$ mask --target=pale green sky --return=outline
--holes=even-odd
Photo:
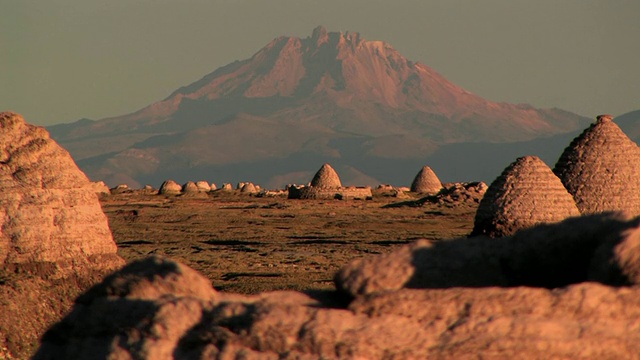
[[[358,31],[365,39],[387,41],[409,59],[425,63],[455,83],[489,100],[531,104],[538,107],[558,107],[591,117],[604,112],[619,115],[640,108],[640,0],[397,0],[393,1],[275,0],[0,0],[0,109],[20,112],[32,123],[45,125],[73,121],[84,117],[94,119],[127,114],[166,97],[177,88],[188,84],[232,61],[248,58],[275,37],[282,35],[307,37],[316,25],[324,25],[330,31]]]

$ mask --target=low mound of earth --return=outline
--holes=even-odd
[[[390,253],[354,260],[339,272],[337,286],[354,296],[350,301],[333,292],[267,292],[254,295],[241,295],[216,291],[205,277],[181,263],[155,256],[135,261],[78,297],[72,311],[44,335],[35,359],[87,359],[96,357],[153,359],[158,358],[330,359],[359,358],[383,359],[426,358],[451,359],[483,358],[492,359],[634,359],[640,350],[640,287],[611,285],[640,284],[640,218],[629,218],[617,212],[569,219],[557,224],[536,226],[504,239],[466,238],[446,240],[425,246],[425,241],[403,246]],[[366,286],[343,281],[345,273],[359,273]]]
[[[198,178],[215,174],[217,182],[235,183],[249,178],[269,188],[281,187],[289,183],[305,184],[320,163],[331,162],[340,174],[345,186],[374,186],[380,183],[407,183],[415,176],[414,171],[426,164],[438,164],[437,151],[448,145],[480,143],[486,144],[524,142],[571,132],[583,128],[589,119],[558,109],[536,109],[529,105],[492,102],[455,85],[426,65],[408,60],[390,45],[380,41],[367,41],[357,33],[328,32],[318,27],[309,38],[278,37],[248,59],[225,65],[193,83],[176,90],[166,98],[131,114],[96,121],[86,120],[50,127],[53,136],[69,150],[84,171],[94,180],[104,180],[111,186],[124,182],[135,188],[147,183],[158,184],[167,178],[183,183],[185,174]],[[444,181],[480,180],[489,181],[499,173],[499,168],[485,180],[465,166],[474,162],[455,163],[445,156],[448,166],[434,169]],[[446,171],[451,167],[464,171],[461,177]]]

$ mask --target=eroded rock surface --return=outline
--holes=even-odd
[[[420,240],[387,254],[355,260],[342,268],[336,276],[337,287],[352,296],[356,296],[408,288],[443,288],[455,286],[470,287],[497,286],[534,286],[552,288],[587,281],[599,281],[606,284],[617,285],[640,284],[640,227],[640,218],[631,219],[620,213],[605,213],[597,215],[571,218],[556,224],[541,225],[519,232],[512,236],[494,239],[482,236],[439,241]]]
[[[265,293],[252,296],[216,293],[207,280],[183,265],[157,257],[132,263],[80,297],[71,313],[46,333],[35,359],[169,359],[414,359],[431,358],[454,359],[478,358],[493,359],[548,359],[552,358],[609,359],[633,358],[640,349],[640,289],[636,287],[615,288],[596,283],[585,283],[554,290],[519,287],[511,288],[489,287],[484,288],[406,289],[358,297],[346,308],[328,307],[321,296],[315,297],[291,291]],[[324,299],[337,295],[325,294]]]
[[[69,310],[71,299],[91,284],[101,280],[103,275],[124,265],[124,260],[116,254],[117,249],[96,193],[104,184],[91,183],[75,164],[68,152],[55,143],[44,128],[27,124],[20,115],[4,111],[0,117],[0,315],[0,358],[27,358],[39,337],[49,325]]]
[[[95,266],[114,269],[125,263],[116,254],[117,248],[110,231],[108,224],[92,185],[85,175],[79,170],[69,154],[52,140],[44,128],[28,125],[20,115],[6,112],[0,114],[0,197],[0,263],[5,268],[19,268],[24,271],[52,277],[62,277]]]

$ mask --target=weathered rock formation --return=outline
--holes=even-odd
[[[182,189],[182,186],[173,180],[165,180],[161,185],[159,189],[159,194],[175,195],[181,193]]]
[[[580,211],[586,214],[607,211],[625,211],[631,214],[640,215],[640,150],[635,142],[629,139],[613,121],[611,115],[600,115],[595,122],[580,135],[573,140],[563,153],[555,166],[554,171],[567,189],[573,196]]]
[[[470,183],[452,183],[444,184],[442,189],[438,194],[428,196],[415,200],[404,201],[400,203],[385,204],[384,208],[403,207],[403,206],[418,207],[423,206],[428,203],[443,205],[448,207],[473,206],[479,204],[487,191],[488,187],[484,182],[474,182]],[[399,198],[409,198],[400,187],[398,188],[395,196]]]
[[[70,305],[65,296],[74,296],[87,285],[100,280],[103,275],[124,265],[124,260],[116,254],[117,249],[97,196],[95,187],[78,168],[67,151],[63,149],[51,139],[44,128],[27,124],[20,115],[4,111],[0,116],[0,315],[0,358],[27,357],[31,347],[47,326],[68,310]]]
[[[518,159],[507,167],[499,177],[490,185],[477,210],[472,235],[486,235],[492,237],[499,237],[511,235],[519,230],[531,227],[538,224],[558,222],[567,218],[581,215],[572,197],[567,191],[560,180],[544,162],[535,156],[525,156]]]
[[[640,218],[631,219],[620,213],[606,213],[595,215],[571,218],[557,224],[545,224],[521,231],[512,236],[495,239],[483,236],[439,241],[420,240],[400,248],[392,253],[355,260],[340,270],[336,277],[337,287],[346,293],[356,296],[406,288],[426,288],[504,286],[531,286],[553,288],[586,281],[596,281],[612,285],[640,284]]]
[[[20,268],[38,273],[44,271],[50,276],[62,277],[94,264],[110,264],[117,267],[123,263],[116,253],[117,249],[111,235],[107,220],[89,180],[78,168],[68,153],[49,138],[45,129],[27,124],[19,114],[5,112],[0,114],[0,190],[0,264],[6,268]]]
[[[338,200],[371,200],[373,196],[372,192],[370,187],[356,187],[352,186],[350,187],[341,187],[335,196]]]
[[[460,359],[473,358],[502,359],[547,359],[551,358],[608,359],[635,358],[640,350],[640,330],[637,325],[640,314],[640,287],[615,288],[595,283],[574,284],[562,289],[489,287],[483,288],[455,287],[439,289],[400,289],[356,297],[347,307],[337,306],[333,293],[317,294],[313,297],[292,291],[266,293],[252,296],[217,293],[206,279],[185,266],[168,260],[155,257],[132,263],[78,298],[72,312],[47,332],[34,359],[92,359],[96,357],[122,359],[236,359],[397,359],[416,358]],[[607,219],[600,222],[602,233],[611,234],[605,230],[622,230],[624,221],[620,220],[619,227],[611,227]],[[547,271],[529,262],[531,272]],[[452,253],[440,263],[453,262],[456,254]]]
[[[102,181],[99,181],[95,182],[90,182],[90,186],[91,188],[96,194],[101,195],[109,195],[111,192],[108,186]]]
[[[433,170],[428,166],[424,166],[418,173],[415,177],[411,185],[411,192],[430,194],[431,195],[437,194],[443,187],[441,182]]]

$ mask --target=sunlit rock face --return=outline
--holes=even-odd
[[[42,275],[61,277],[74,273],[80,273],[89,268],[115,269],[125,263],[116,253],[117,248],[110,231],[106,217],[102,210],[93,185],[78,168],[67,151],[51,139],[44,128],[27,124],[20,115],[8,112],[0,113],[0,264],[6,268],[17,269]]]

